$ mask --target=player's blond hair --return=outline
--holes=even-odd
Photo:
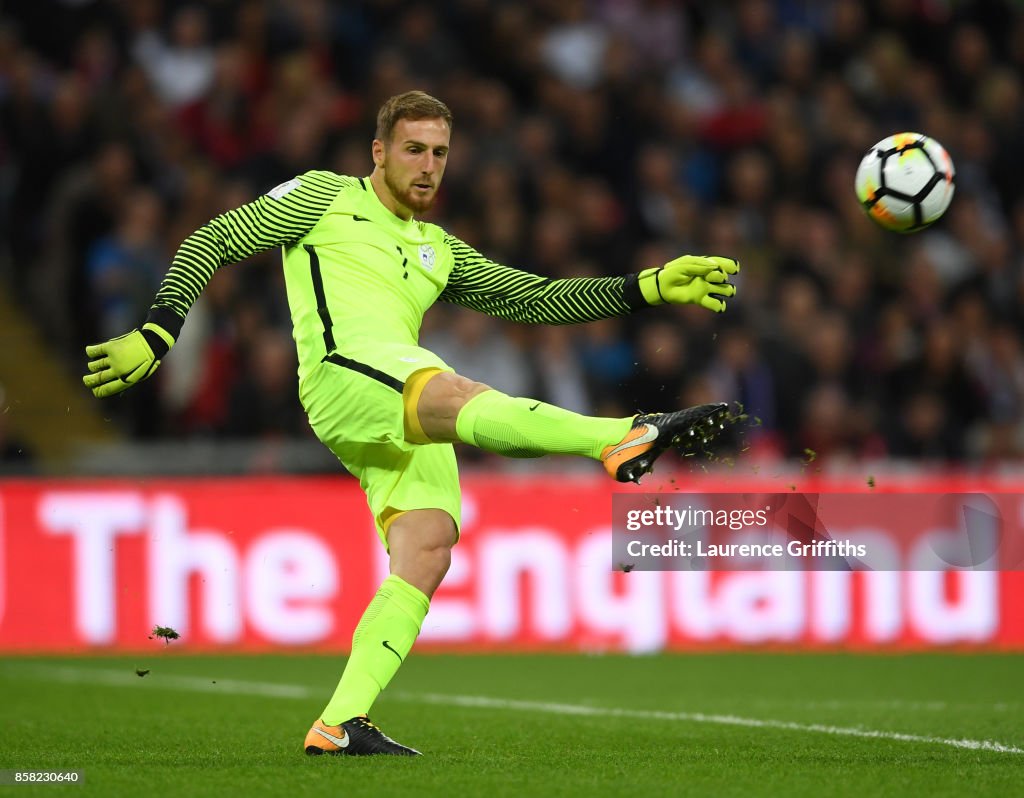
[[[384,142],[390,142],[396,123],[402,119],[419,120],[441,118],[446,122],[450,131],[453,121],[452,113],[444,103],[423,91],[414,90],[390,97],[381,107],[377,116],[376,138]]]

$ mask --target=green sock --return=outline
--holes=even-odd
[[[600,459],[603,449],[622,440],[632,425],[633,418],[602,418],[585,416],[548,404],[525,398],[511,397],[496,390],[488,390],[470,399],[461,410],[456,420],[456,429],[459,439],[482,449],[509,457],[535,457],[547,454],[568,454]]]
[[[383,582],[364,613],[354,633],[352,651],[340,681],[321,717],[325,725],[337,725],[356,716],[366,714],[379,694],[389,683],[413,646],[429,607],[429,597],[396,575],[391,575]]]

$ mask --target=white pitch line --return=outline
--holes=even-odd
[[[748,703],[759,708],[773,708],[782,707],[815,710],[849,710],[855,708],[864,708],[888,710],[945,712],[951,710],[984,711],[1003,712],[1020,710],[1024,705],[1020,702],[951,702],[939,700],[863,699],[865,700],[845,699],[791,701],[767,699],[757,699]]]
[[[73,684],[84,683],[115,687],[136,686],[151,689],[166,689],[192,692],[219,693],[279,698],[306,699],[314,697],[318,692],[304,686],[278,683],[165,674],[141,677],[127,669],[77,668],[72,666],[8,663],[4,670],[20,677]]]
[[[943,745],[958,748],[1024,755],[1024,749],[994,741],[937,737],[878,730],[766,719],[747,718],[738,716],[688,712],[674,712],[612,708],[458,695],[401,693],[388,697],[408,702],[476,708],[498,709],[605,718],[612,717],[646,720],[677,721],[819,733],[824,734]]]
[[[452,706],[466,708],[508,710],[581,717],[617,718],[698,723],[816,733],[829,735],[942,745],[954,748],[1023,755],[1024,748],[988,740],[946,738],[889,731],[707,713],[645,710],[496,698],[492,697],[430,693],[391,692],[384,695],[386,699],[409,703]],[[8,663],[1,670],[20,677],[68,683],[88,683],[115,687],[140,686],[149,688],[278,698],[309,699],[321,695],[322,691],[299,685],[256,681],[162,674],[152,678],[141,678],[129,671],[117,669],[84,668],[34,664]]]

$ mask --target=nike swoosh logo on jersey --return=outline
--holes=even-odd
[[[540,403],[541,402],[537,402],[536,404],[528,408],[529,411],[534,411],[539,407]]]
[[[393,653],[398,657],[400,662],[404,662],[402,656],[393,648],[389,644],[387,640],[382,641],[383,648],[384,647]]]
[[[650,424],[645,424],[647,430],[643,435],[620,444],[607,455],[605,460],[621,452],[631,448],[652,442],[658,437],[658,428]]]
[[[344,738],[340,738],[315,726],[313,730],[330,742],[341,748],[347,748],[351,739],[347,733]]]
[[[370,219],[356,214],[353,214],[351,218],[355,221],[370,221]]]

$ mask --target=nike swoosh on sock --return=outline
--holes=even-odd
[[[384,647],[393,653],[399,658],[400,662],[403,662],[403,658],[394,648],[390,646],[388,641],[384,640],[382,643],[383,647]]]

